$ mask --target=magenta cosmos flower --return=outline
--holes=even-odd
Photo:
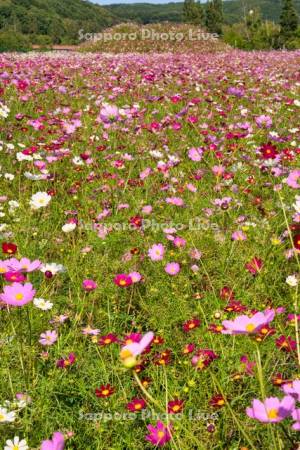
[[[159,261],[163,259],[165,253],[165,249],[163,245],[164,244],[158,243],[160,244],[155,244],[149,249],[148,254],[148,255],[152,261]]]
[[[97,287],[97,283],[94,281],[90,279],[85,279],[82,284],[83,289],[88,292],[91,291],[95,290]]]
[[[168,442],[170,441],[171,437],[170,428],[170,424],[168,428],[160,421],[158,421],[156,425],[156,426],[151,425],[151,424],[147,425],[148,431],[151,433],[144,438],[152,444],[156,446],[162,447],[163,446]]]
[[[258,312],[251,317],[246,315],[242,315],[237,317],[233,320],[226,320],[222,322],[223,327],[224,325],[224,330],[222,330],[222,334],[253,334],[259,332],[262,327],[266,325],[274,319],[275,314],[275,310],[267,310],[264,312]]]
[[[30,283],[23,284],[19,283],[14,283],[10,286],[5,286],[4,291],[0,296],[0,300],[8,305],[15,306],[22,306],[31,301],[33,298],[36,292],[33,288],[32,284]]]
[[[166,273],[173,276],[178,274],[180,270],[180,266],[179,263],[173,262],[166,264],[165,269]]]
[[[300,170],[298,169],[291,171],[288,176],[286,180],[287,185],[295,189],[299,189],[300,187],[300,183],[299,185],[298,180],[300,177]]]
[[[279,422],[291,415],[295,407],[295,400],[290,396],[286,396],[281,400],[276,397],[272,397],[266,398],[263,402],[255,398],[252,402],[252,407],[247,407],[246,412],[249,417],[265,423],[274,423]]]
[[[54,432],[51,440],[45,440],[43,441],[41,446],[41,450],[63,450],[64,448],[64,437],[62,433],[58,432]]]
[[[154,337],[154,333],[150,331],[145,334],[139,342],[133,342],[124,346],[121,348],[120,357],[125,367],[129,368],[134,367],[137,363],[136,357],[140,355],[150,344],[152,341]]]
[[[132,278],[129,275],[125,274],[117,274],[113,281],[116,285],[120,287],[127,287],[133,284]]]

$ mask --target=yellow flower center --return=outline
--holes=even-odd
[[[17,293],[15,296],[15,299],[19,301],[23,299],[24,297],[25,296],[21,293]]]
[[[158,431],[157,435],[159,439],[162,439],[164,437],[165,433],[162,431]]]
[[[251,333],[256,327],[254,324],[250,323],[246,326],[246,331],[250,332]]]
[[[278,410],[274,408],[271,408],[273,409],[269,409],[267,412],[267,415],[269,419],[274,419],[278,418]]]
[[[0,414],[0,422],[3,422],[5,420],[5,416],[2,414]]]
[[[102,395],[104,395],[105,396],[109,394],[109,390],[107,389],[106,389],[102,391]]]
[[[121,359],[125,359],[133,356],[132,352],[128,349],[122,349],[120,355]]]

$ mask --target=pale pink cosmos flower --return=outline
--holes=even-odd
[[[31,261],[27,258],[24,257],[19,260],[15,258],[12,258],[7,262],[11,270],[18,272],[20,271],[28,272],[32,272],[40,268],[41,264],[41,261],[37,260]]]
[[[117,121],[120,117],[120,113],[118,107],[114,105],[104,104],[100,111],[100,113],[97,119],[98,124],[101,121],[107,124],[110,123]]]
[[[148,254],[148,255],[152,261],[159,261],[163,259],[164,258],[165,250],[163,244],[159,243],[160,244],[155,244],[149,249]]]
[[[65,445],[64,442],[64,437],[62,433],[58,432],[54,432],[51,440],[44,440],[41,445],[41,450],[63,450]]]
[[[191,148],[188,152],[188,156],[192,161],[197,162],[201,161],[203,153],[203,150],[200,148]]]
[[[263,127],[267,128],[271,128],[272,124],[272,120],[270,116],[266,115],[257,116],[255,120],[258,127],[262,128]]]
[[[292,171],[291,171],[288,176],[286,180],[287,185],[295,189],[299,189],[300,187],[300,183],[299,185],[298,180],[300,177],[300,169],[296,169]]]
[[[168,263],[165,267],[165,270],[167,274],[174,276],[178,274],[180,270],[180,266],[179,263],[174,262],[170,262],[172,263]]]
[[[130,278],[131,278],[133,283],[137,283],[138,282],[142,279],[142,275],[138,272],[136,271],[132,271],[134,272],[129,273]]]
[[[145,214],[151,214],[151,213],[153,209],[151,205],[145,205],[142,209],[142,213]]]
[[[222,330],[222,334],[253,334],[259,332],[262,327],[266,325],[273,320],[275,315],[275,311],[271,309],[272,310],[267,310],[263,312],[258,312],[251,317],[246,315],[242,315],[237,317],[233,320],[226,320],[222,322],[223,327],[224,325],[224,330]]]
[[[294,411],[292,413],[292,417],[295,422],[292,426],[292,430],[293,429],[297,431],[300,431],[300,408],[296,408],[298,409],[294,409]]]
[[[288,394],[292,396],[298,401],[300,401],[300,381],[299,379],[295,379],[290,385],[290,383],[283,385],[282,389],[285,394]]]
[[[255,398],[252,403],[252,407],[247,407],[246,412],[249,417],[265,423],[274,423],[279,422],[291,415],[295,407],[295,400],[290,396],[286,396],[281,400],[276,397],[272,397],[266,398],[263,402]]]
[[[247,238],[244,232],[239,230],[234,232],[233,231],[231,238],[233,239],[231,240],[238,241],[243,241],[247,239]]]
[[[51,331],[52,330],[48,330],[43,333],[41,333],[39,341],[42,345],[47,346],[53,345],[57,340],[58,336],[56,331],[55,330]]]
[[[0,296],[0,300],[8,305],[15,306],[19,307],[25,305],[33,299],[36,292],[33,288],[33,285],[30,283],[25,283],[24,285],[20,283],[13,283],[12,285],[4,287],[3,292]]]
[[[175,206],[184,206],[184,200],[179,197],[170,197],[166,198],[166,203],[171,204]]]

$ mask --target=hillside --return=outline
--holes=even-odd
[[[182,22],[182,11],[183,3],[154,4],[144,3],[137,3],[135,4],[119,4],[104,6],[105,9],[114,15],[124,20],[125,19],[132,20],[146,24],[147,23],[159,22],[166,20],[173,22]],[[231,0],[227,1],[224,1],[224,9],[225,21],[230,24],[239,22],[245,13],[245,4],[246,6],[246,11],[256,8],[260,8],[264,19],[270,20],[278,22],[281,10],[281,0],[249,0],[245,1],[241,0]],[[300,0],[295,0],[294,2],[300,16]]]
[[[122,47],[122,53],[174,53],[178,54],[199,53],[210,53],[225,52],[230,50],[230,46],[219,39],[196,26],[185,24],[177,24],[164,22],[159,24],[143,25],[132,23],[125,23],[116,25],[108,29],[103,33],[102,38],[95,41],[85,42],[81,45],[81,51],[88,52],[119,53]],[[109,36],[109,39],[105,39],[105,35]]]
[[[83,28],[87,32],[96,32],[115,23],[110,12],[102,7],[83,0],[0,0],[0,31],[12,31],[30,35],[33,41],[38,41],[45,42],[50,41],[54,43],[76,43],[79,29]]]

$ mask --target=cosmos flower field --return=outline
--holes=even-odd
[[[9,450],[109,449],[114,450],[165,448],[170,449],[298,449],[300,424],[299,263],[300,241],[300,52],[245,53],[234,50],[215,54],[55,54],[1,55],[0,62],[0,238],[2,255],[0,262],[0,358],[2,381],[0,387],[0,447]]]

